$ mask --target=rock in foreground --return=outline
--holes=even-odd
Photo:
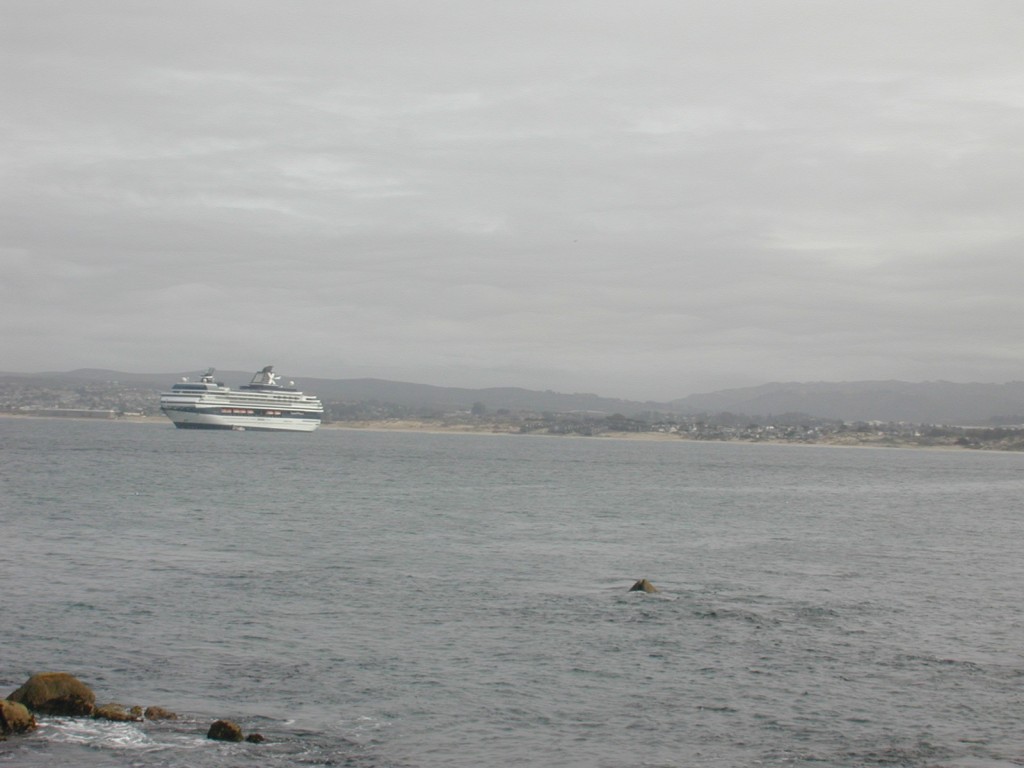
[[[641,591],[647,593],[655,593],[659,590],[645,578],[643,578],[634,583],[629,591]]]
[[[137,714],[133,712],[129,712],[124,706],[118,703],[110,703],[96,708],[94,711],[93,717],[97,719],[104,719],[116,722],[123,722],[138,721],[142,719],[141,713]]]
[[[143,713],[146,720],[175,720],[178,718],[177,714],[173,712],[158,706],[148,706]]]
[[[232,721],[224,720],[218,720],[212,724],[207,734],[207,738],[215,740],[235,742],[242,742],[244,737],[241,727]]]
[[[8,700],[22,704],[34,713],[70,716],[88,716],[93,714],[95,703],[95,696],[92,690],[72,675],[60,672],[34,674],[27,682],[8,696]]]
[[[23,704],[7,700],[0,700],[0,741],[5,735],[23,733],[36,729],[37,725],[33,716]]]

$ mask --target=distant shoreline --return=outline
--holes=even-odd
[[[357,431],[479,435],[556,438],[586,440],[611,440],[645,442],[724,443],[751,445],[782,445],[798,447],[862,448],[940,450],[964,450],[964,446],[952,444],[924,445],[888,440],[861,440],[831,437],[813,441],[776,439],[751,440],[737,439],[699,439],[675,433],[653,431],[631,432],[605,432],[595,435],[567,434],[552,434],[539,431],[521,432],[498,428],[494,425],[446,425],[423,421],[389,420],[323,424],[320,428]]]
[[[750,445],[785,445],[803,447],[868,448],[935,450],[971,450],[989,452],[1018,452],[986,448],[971,447],[951,443],[924,445],[885,438],[875,440],[849,435],[840,437],[832,436],[815,440],[757,439],[699,439],[676,433],[653,431],[629,432],[605,432],[595,435],[567,434],[553,434],[541,431],[520,432],[501,424],[446,424],[433,421],[408,419],[383,419],[346,422],[322,423],[320,429],[362,431],[385,433],[408,433],[534,437],[653,442],[726,443]],[[111,418],[0,413],[0,417],[25,421],[32,420],[57,421],[61,420],[114,422],[142,425],[158,425],[172,427],[172,423],[164,416],[120,416]]]

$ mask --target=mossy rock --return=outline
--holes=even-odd
[[[641,591],[647,593],[657,593],[658,589],[645,578],[639,580],[633,584],[629,591],[633,592],[636,591]]]
[[[232,721],[224,720],[218,720],[212,724],[207,734],[207,738],[220,741],[239,742],[243,741],[244,735],[241,727]]]
[[[179,716],[173,712],[158,706],[150,706],[145,709],[143,714],[146,720],[176,720]]]
[[[109,703],[98,707],[94,710],[93,717],[97,719],[104,719],[116,722],[128,722],[141,720],[141,716],[135,716],[122,705],[118,703]]]
[[[37,726],[35,718],[23,704],[7,700],[0,700],[0,735],[25,733],[34,730]]]
[[[8,696],[8,700],[23,704],[34,713],[71,716],[87,716],[93,713],[95,706],[95,695],[91,689],[72,675],[61,672],[50,672],[33,675],[25,684]]]

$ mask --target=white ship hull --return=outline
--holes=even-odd
[[[174,410],[165,408],[164,413],[178,428],[189,429],[219,429],[293,431],[311,432],[317,429],[321,422],[319,418],[300,418],[276,416],[270,417],[266,416],[228,415],[209,412]]]
[[[193,429],[223,429],[312,432],[320,425],[323,411],[322,403],[314,396],[302,393],[291,386],[281,386],[270,365],[253,377],[252,382],[236,390],[214,380],[212,367],[198,382],[183,381],[172,386],[171,391],[160,394],[160,409],[178,428]]]

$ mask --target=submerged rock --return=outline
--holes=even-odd
[[[218,720],[212,724],[207,734],[207,738],[215,740],[235,742],[239,742],[243,741],[243,733],[241,727],[232,721],[224,720]]]
[[[266,739],[262,734],[254,732],[249,734],[245,738],[245,742],[256,743],[263,743]]]
[[[22,703],[6,700],[0,700],[0,738],[9,734],[24,733],[35,729],[37,725],[34,717]]]
[[[641,591],[647,593],[657,593],[659,590],[645,578],[643,578],[634,583],[629,591]]]
[[[25,684],[8,696],[8,700],[22,704],[33,712],[44,714],[76,716],[88,716],[94,712],[95,696],[92,690],[72,675],[61,672],[50,672],[33,675]]]
[[[151,706],[146,708],[143,714],[146,720],[176,720],[179,716],[175,713],[158,706]]]
[[[136,715],[126,710],[124,706],[118,703],[109,703],[98,707],[94,710],[93,717],[97,719],[104,719],[116,722],[125,722],[142,720],[141,713]]]

